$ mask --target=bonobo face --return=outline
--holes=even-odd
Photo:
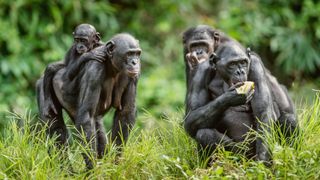
[[[140,50],[139,42],[130,35],[128,34],[120,34],[112,38],[111,42],[114,43],[113,47],[109,45],[110,54],[112,54],[112,58],[111,60],[113,65],[118,71],[122,71],[126,73],[129,77],[136,77],[139,75],[140,71],[140,66],[141,68],[140,62],[141,48]],[[108,45],[109,41],[107,44],[108,49]]]
[[[211,54],[213,52],[214,42],[212,38],[205,32],[201,33],[199,33],[194,35],[194,39],[190,40],[188,44],[188,52],[189,52],[197,56],[198,59],[208,59],[210,53]]]
[[[99,38],[98,34],[93,26],[88,24],[82,24],[78,26],[77,26],[74,32],[73,31],[74,43],[75,47],[78,54],[82,54],[89,51],[89,50],[93,49],[94,45],[99,41],[98,37]]]
[[[218,73],[219,73],[226,83],[228,83],[230,86],[240,82],[248,81],[247,80],[250,64],[250,60],[245,51],[237,45],[231,43],[228,45],[218,49],[217,53],[220,58],[219,59],[216,63],[216,69]]]
[[[219,33],[209,26],[205,25],[198,25],[198,26],[190,28],[183,33],[183,40],[184,50],[185,54],[191,53],[192,55],[197,57],[198,60],[204,59],[207,60],[209,55],[214,51],[215,44],[216,45],[219,41],[219,37],[220,39]]]
[[[76,46],[76,50],[78,54],[82,54],[86,52],[90,49],[90,45],[89,38],[86,36],[75,36],[74,39],[74,45]]]
[[[192,54],[196,55],[198,59],[208,59],[209,54],[211,54],[213,50],[213,41],[209,40],[197,40],[190,42],[189,48],[189,52],[193,53]]]

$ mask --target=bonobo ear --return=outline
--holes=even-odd
[[[213,34],[214,42],[215,43],[214,45],[216,48],[219,44],[220,40],[220,35],[219,31],[217,31],[215,30]]]
[[[186,38],[184,34],[182,38],[183,45],[185,45],[186,41]]]
[[[220,59],[215,53],[212,53],[209,57],[209,62],[211,66],[215,66],[216,64]]]
[[[97,42],[99,42],[101,39],[100,33],[98,32],[96,32],[95,37]]]
[[[252,53],[250,47],[247,47],[246,51],[246,55],[247,54],[250,59],[252,57],[250,57]]]
[[[106,45],[107,52],[108,56],[112,57],[112,54],[115,48],[115,43],[111,40],[107,42]]]

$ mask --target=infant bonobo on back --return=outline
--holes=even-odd
[[[46,118],[52,118],[57,113],[56,108],[53,102],[53,98],[55,98],[52,91],[52,81],[53,77],[57,71],[65,67],[68,69],[76,67],[73,66],[77,66],[76,62],[79,57],[84,53],[89,51],[101,45],[100,39],[100,35],[92,25],[88,24],[79,24],[75,29],[73,33],[74,42],[73,44],[66,54],[64,60],[49,64],[46,69],[44,73],[44,77],[39,80],[37,84],[37,90],[39,95],[43,93],[43,103],[39,104],[40,114],[40,118],[44,120]]]
[[[111,108],[115,108],[111,135],[111,139],[119,150],[120,156],[122,146],[126,141],[135,122],[136,112],[136,105],[135,101],[136,93],[136,89],[140,72],[140,63],[141,49],[138,40],[129,34],[123,33],[114,36],[105,44],[94,49],[80,56],[76,63],[81,67],[72,80],[68,79],[65,75],[69,68],[64,68],[58,71],[53,79],[53,87],[57,100],[61,107],[58,110],[59,114],[49,127],[50,136],[57,133],[58,137],[57,142],[63,145],[67,142],[67,133],[62,113],[63,108],[74,123],[78,131],[84,133],[86,140],[90,145],[90,152],[96,152],[97,157],[100,158],[107,152],[106,147],[107,140],[103,124],[103,118],[106,113],[110,112]],[[85,152],[83,155],[88,169],[93,168],[93,161]]]

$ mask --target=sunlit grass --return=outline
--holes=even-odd
[[[183,117],[183,112],[169,115],[164,119],[159,120],[150,127],[142,129],[134,129],[130,136],[128,141],[123,150],[122,156],[117,159],[116,150],[112,144],[108,145],[108,154],[102,159],[98,160],[94,159],[95,168],[87,172],[81,153],[87,149],[81,146],[75,138],[71,142],[67,151],[68,160],[62,158],[64,154],[53,147],[54,141],[46,137],[43,126],[37,125],[31,125],[30,121],[34,118],[29,112],[24,115],[13,115],[7,120],[12,122],[5,130],[0,142],[0,179],[81,179],[85,178],[102,179],[177,179],[200,179],[225,177],[235,179],[263,179],[267,178],[312,179],[320,179],[320,99],[319,94],[314,99],[313,105],[299,110],[299,124],[301,129],[300,133],[292,138],[293,142],[289,146],[285,137],[281,136],[276,128],[263,137],[270,146],[273,156],[273,163],[271,167],[266,167],[260,162],[246,159],[243,155],[235,154],[223,150],[223,148],[218,149],[214,155],[215,160],[210,167],[205,167],[203,162],[198,159],[196,143],[184,132],[182,125]],[[154,118],[146,112],[143,121],[153,120]],[[51,146],[50,157],[47,151]],[[71,172],[70,163],[74,172]]]

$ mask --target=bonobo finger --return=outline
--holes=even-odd
[[[235,90],[237,88],[245,84],[243,83],[245,82],[239,82],[237,83],[232,85],[229,89],[229,91]]]
[[[197,56],[195,52],[194,51],[191,55],[191,60],[194,62],[192,63],[198,64],[198,60]]]
[[[53,110],[53,111],[56,115],[57,113],[57,111],[54,105],[52,103],[50,108]]]
[[[197,56],[197,54],[194,50],[192,53],[192,56],[196,58]]]
[[[198,64],[205,62],[207,60],[204,58],[200,58],[202,59],[198,59]]]
[[[191,56],[191,53],[187,53],[186,56],[187,60],[190,60]]]
[[[238,82],[232,86],[236,87],[234,88],[237,88],[245,84],[243,83],[245,82]]]
[[[247,94],[246,103],[247,103],[252,100],[255,90],[253,89],[251,89]]]
[[[197,65],[198,63],[197,57],[192,53],[188,53],[187,55],[186,53],[187,62],[188,62],[190,67]]]
[[[191,53],[187,53],[186,56],[188,66],[189,66],[192,70],[194,65],[193,64],[195,63],[191,62],[194,60],[191,58]]]

